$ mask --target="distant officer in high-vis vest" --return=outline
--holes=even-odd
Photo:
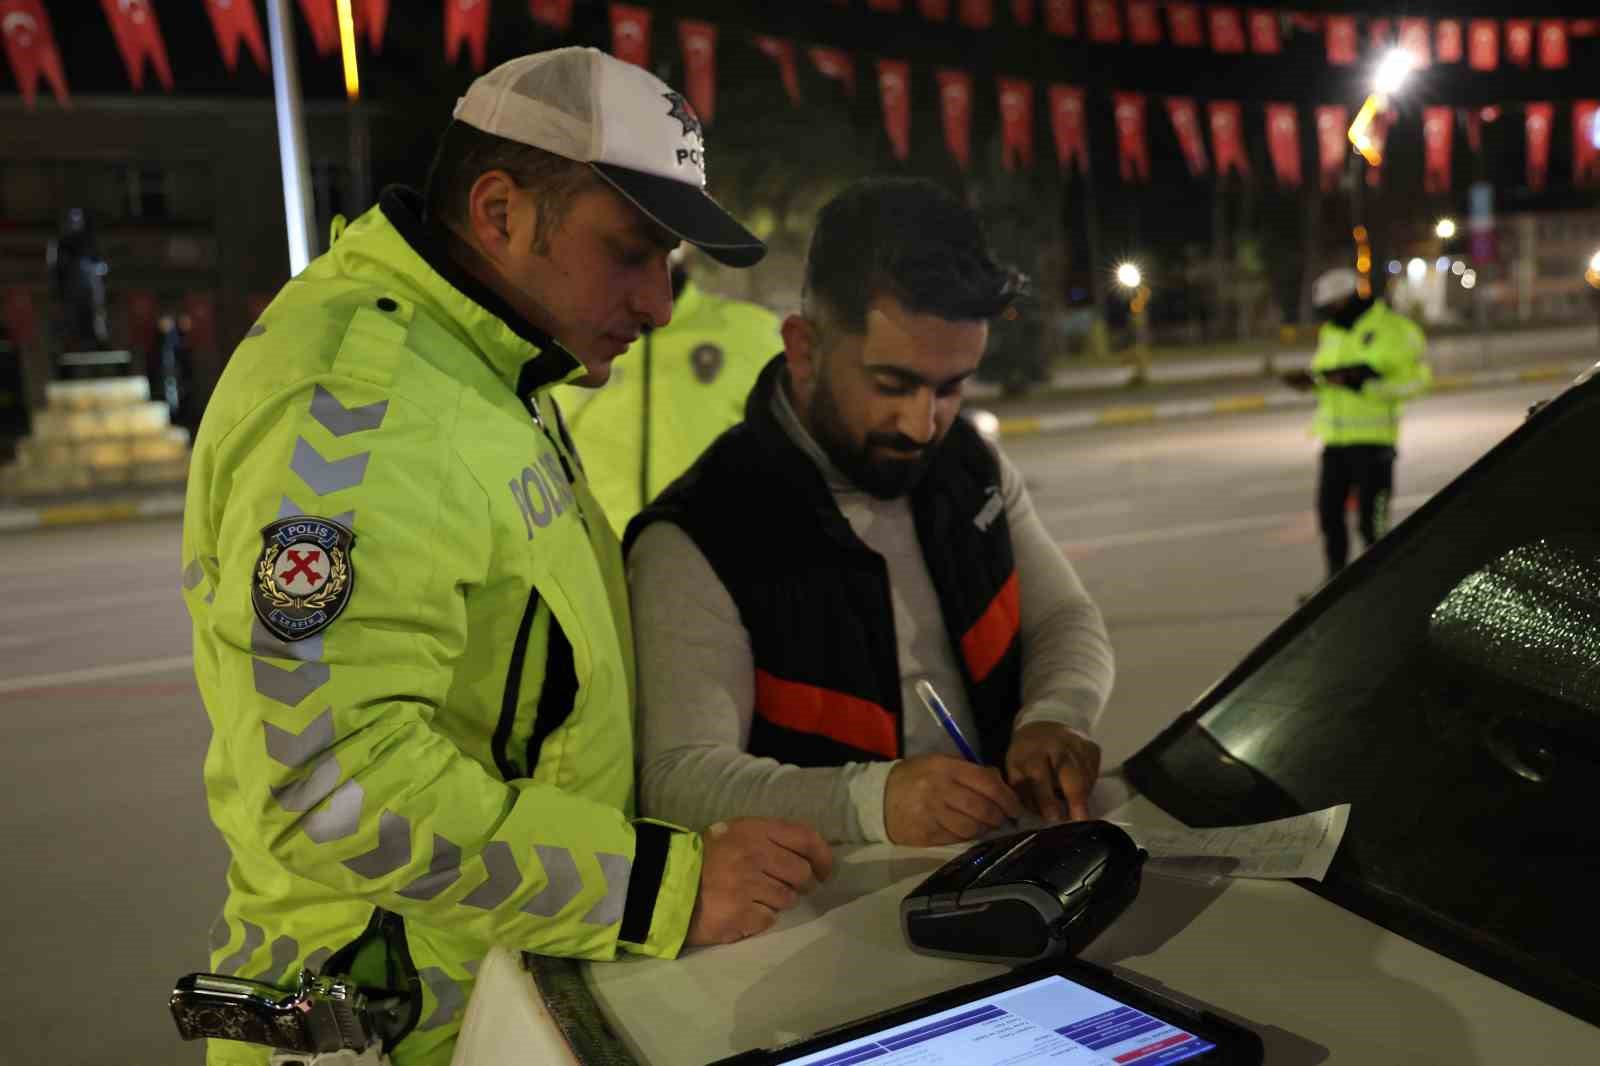
[[[634,654],[619,544],[588,489],[550,390],[561,381],[600,385],[643,328],[664,326],[672,312],[667,256],[682,238],[734,267],[755,264],[765,248],[705,193],[701,126],[685,99],[646,71],[591,49],[570,48],[518,58],[477,79],[457,104],[422,195],[393,189],[278,294],[231,358],[199,430],[185,508],[183,587],[194,626],[195,673],[214,730],[204,772],[210,811],[231,852],[226,902],[213,928],[213,970],[290,989],[303,968],[399,994],[404,1005],[383,1046],[396,1066],[448,1064],[476,967],[491,947],[603,960],[625,952],[672,957],[685,945],[729,941],[760,931],[829,869],[826,845],[805,825],[741,819],[702,835],[634,817]],[[263,1064],[270,1052],[255,1044],[213,1039],[210,1063]]]
[[[719,434],[742,418],[745,399],[772,351],[780,344],[778,316],[759,305],[708,293],[691,278],[687,251],[682,247],[672,256],[673,320],[661,329],[647,330],[625,355],[604,389],[563,389],[560,397],[571,433],[588,468],[590,486],[620,537],[630,519],[691,464]]]
[[[1387,530],[1401,411],[1404,402],[1422,394],[1431,383],[1431,372],[1423,357],[1426,343],[1421,327],[1377,298],[1359,295],[1359,277],[1353,269],[1341,268],[1322,273],[1313,284],[1313,306],[1324,320],[1311,369],[1286,375],[1284,380],[1295,388],[1316,390],[1318,404],[1312,431],[1323,443],[1316,504],[1330,578],[1347,564],[1350,550],[1345,502],[1353,491],[1359,504],[1359,530],[1368,547]]]

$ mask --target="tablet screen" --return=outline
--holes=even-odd
[[[1182,1062],[1214,1048],[1212,1043],[1056,974],[790,1061],[792,1066],[850,1066],[871,1061],[876,1066],[897,1066],[914,1063],[920,1066],[1031,1066],[1036,1063],[1100,1066],[1107,1063],[1158,1066]]]

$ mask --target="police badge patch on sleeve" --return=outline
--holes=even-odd
[[[297,516],[272,522],[262,529],[263,547],[256,564],[252,588],[252,602],[258,618],[271,633],[289,643],[320,633],[339,616],[351,597],[355,576],[350,557],[356,536],[341,523],[310,516]]]

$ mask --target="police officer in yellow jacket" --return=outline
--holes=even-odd
[[[754,264],[765,248],[705,194],[701,125],[684,99],[645,71],[586,48],[523,56],[476,80],[458,104],[422,196],[394,189],[279,293],[235,353],[214,394],[197,439],[185,508],[183,587],[194,625],[195,670],[214,733],[204,769],[210,812],[231,850],[227,899],[213,930],[213,970],[290,987],[302,967],[402,993],[407,1010],[384,1047],[398,1066],[447,1064],[475,967],[491,946],[602,960],[623,952],[670,957],[686,944],[722,942],[757,933],[829,870],[827,848],[807,826],[746,818],[696,834],[633,817],[633,653],[619,548],[591,493],[549,390],[559,382],[599,383],[644,327],[664,325],[672,311],[666,257],[681,237],[734,267]],[[219,1039],[209,1049],[210,1063],[265,1063],[265,1048]]]
[[[1360,534],[1368,547],[1387,530],[1401,406],[1427,390],[1432,375],[1423,357],[1426,339],[1414,321],[1390,309],[1383,300],[1359,295],[1359,277],[1353,269],[1341,268],[1322,273],[1313,284],[1313,305],[1324,320],[1310,370],[1285,376],[1290,385],[1315,389],[1318,403],[1312,430],[1323,443],[1316,505],[1329,577],[1344,567],[1350,555],[1345,503],[1353,490],[1358,500]]]
[[[591,486],[619,536],[631,518],[682,473],[721,432],[743,419],[744,402],[772,351],[781,345],[778,316],[758,305],[709,293],[693,281],[684,248],[679,247],[672,264],[674,307],[671,323],[660,329],[645,331],[603,389],[562,390],[562,401],[572,434],[588,466]]]

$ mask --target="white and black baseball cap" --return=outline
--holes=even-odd
[[[455,106],[454,118],[485,132],[590,165],[606,181],[654,221],[728,266],[749,267],[764,257],[767,247],[707,194],[703,126],[686,99],[648,71],[590,47],[568,47],[523,56],[503,64],[474,80]]]
[[[1312,307],[1323,308],[1338,304],[1358,293],[1360,284],[1360,277],[1353,268],[1336,268],[1325,271],[1315,279],[1312,289]]]

